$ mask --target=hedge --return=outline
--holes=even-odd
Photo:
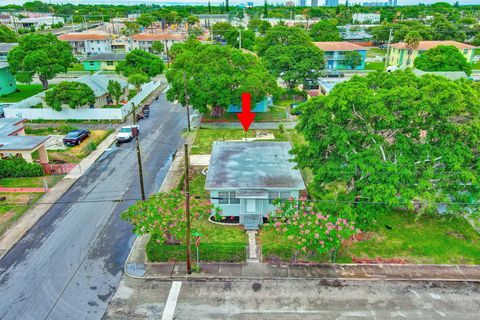
[[[26,162],[23,158],[12,158],[8,159],[0,160],[0,178],[5,178],[28,177],[34,177],[43,176],[44,174],[42,166],[39,164]]]
[[[246,247],[244,243],[234,243],[226,245],[221,245],[206,243],[200,243],[199,248],[199,260],[206,262],[243,262],[246,258]],[[149,261],[154,262],[179,261],[186,261],[186,245],[173,245],[157,244],[151,240],[147,245],[146,251]],[[196,260],[196,250],[195,245],[191,245],[192,255],[192,259]]]

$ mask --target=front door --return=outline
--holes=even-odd
[[[246,213],[256,213],[256,200],[254,199],[246,199]]]

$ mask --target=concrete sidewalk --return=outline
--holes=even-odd
[[[126,268],[127,273],[130,277],[147,279],[172,280],[188,279],[197,280],[249,280],[256,279],[261,280],[284,279],[314,279],[337,280],[376,280],[399,281],[455,281],[480,282],[480,265],[414,265],[408,264],[404,265],[398,264],[328,264],[306,265],[278,265],[263,263],[200,263],[201,273],[186,274],[186,263],[158,263],[144,264],[145,272],[143,276],[138,276],[139,265]]]

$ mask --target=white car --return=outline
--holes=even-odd
[[[120,129],[116,137],[117,142],[121,143],[124,142],[128,142],[132,141],[134,137],[138,134],[139,130],[138,124],[134,126],[125,126]]]

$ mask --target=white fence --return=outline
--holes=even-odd
[[[5,108],[4,113],[6,118],[23,118],[35,120],[39,119],[48,120],[122,120],[132,111],[132,103],[139,105],[144,99],[161,85],[161,81],[152,81],[142,86],[142,90],[125,105],[121,108],[87,108],[75,109],[65,108],[61,111],[56,111],[50,108],[30,108],[42,102],[36,95]]]

